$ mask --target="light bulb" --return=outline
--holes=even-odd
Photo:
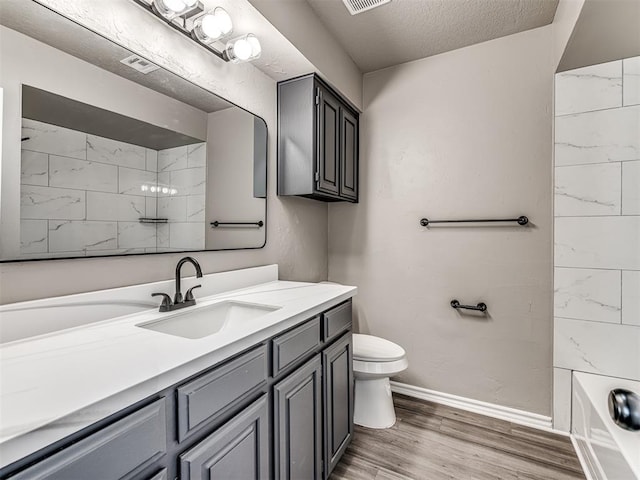
[[[234,52],[236,56],[239,60],[246,61],[251,55],[251,44],[244,38],[237,41],[234,46]]]
[[[211,11],[195,19],[193,33],[198,41],[206,44],[210,44],[220,39],[228,36],[232,31],[233,27],[231,19],[228,13],[222,7],[218,7]]]
[[[156,188],[155,186],[151,186],[150,189],[151,192],[154,193],[156,192]]]
[[[261,53],[261,45],[259,41],[255,35],[251,34],[247,35],[247,40],[251,46],[252,52],[252,59],[255,59],[260,57]]]
[[[173,188],[175,189],[171,189],[170,194],[173,195],[177,194],[177,189]]]
[[[162,189],[162,193],[165,194],[166,194],[170,191],[169,190],[167,187],[163,187]]]
[[[196,5],[198,0],[153,0],[153,6],[158,13],[168,19],[172,19],[187,12]]]
[[[248,34],[241,37],[239,37],[228,42],[226,47],[225,52],[230,61],[234,63],[239,63],[256,59],[261,55],[261,48],[259,40],[252,34]]]

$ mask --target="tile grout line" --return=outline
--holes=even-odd
[[[577,167],[581,166],[600,165],[619,163],[623,164],[628,163],[636,162],[640,161],[640,158],[632,158],[634,159],[616,160],[606,161],[602,162],[602,161],[586,163],[579,163],[567,165],[558,165],[556,164],[554,168]],[[560,144],[555,143],[554,146],[555,147]]]
[[[590,114],[598,112],[610,111],[612,110],[629,108],[638,107],[640,104],[636,104],[627,106],[621,104],[621,105],[617,106],[604,108],[602,109],[590,110],[582,112],[569,113],[555,116],[556,120],[558,118],[574,117],[580,115]]]

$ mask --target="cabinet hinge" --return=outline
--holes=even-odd
[[[319,172],[316,171],[315,174],[315,181],[318,182],[320,178],[319,176]]]
[[[316,88],[315,104],[318,105],[320,104],[320,94],[321,96],[320,88]]]

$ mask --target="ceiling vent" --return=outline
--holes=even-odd
[[[349,11],[351,15],[355,15],[377,7],[381,6],[385,4],[390,3],[391,0],[342,0],[345,5]]]
[[[147,74],[156,70],[160,68],[160,67],[137,55],[132,55],[120,61],[122,63],[144,74]]]

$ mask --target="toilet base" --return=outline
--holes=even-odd
[[[356,377],[355,386],[354,413],[354,423],[361,426],[377,429],[383,429],[391,427],[396,423],[396,417],[392,397],[389,377],[376,378],[370,379],[361,379]]]

